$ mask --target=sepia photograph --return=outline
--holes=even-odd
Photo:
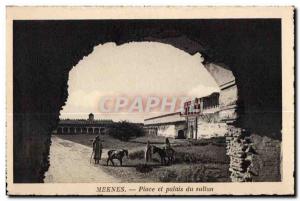
[[[294,195],[294,36],[294,7],[93,7],[7,7],[7,191],[9,195],[172,195]]]

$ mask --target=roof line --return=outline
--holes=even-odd
[[[175,113],[171,113],[167,114],[154,117],[150,118],[144,119],[144,121],[150,120],[163,117],[170,116],[177,114],[180,114],[180,112],[173,112]]]

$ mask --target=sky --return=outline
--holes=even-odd
[[[89,113],[94,113],[96,119],[111,119],[115,121],[125,120],[135,122],[143,122],[144,119],[172,112],[176,112],[180,109],[180,105],[188,99],[206,96],[219,91],[219,87],[213,78],[204,67],[201,62],[203,59],[199,53],[192,55],[170,45],[156,42],[132,42],[118,46],[114,43],[107,43],[96,46],[91,54],[85,57],[69,72],[68,89],[69,96],[66,103],[61,112],[60,118],[71,118],[69,119],[81,118],[86,119]]]

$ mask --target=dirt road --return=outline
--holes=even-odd
[[[97,183],[108,182],[106,183],[115,182],[120,182],[118,179],[108,174],[103,171],[100,165],[96,165],[90,162],[90,158],[92,149],[89,147],[53,136],[52,139],[52,144],[50,148],[50,166],[48,172],[46,172],[44,182],[47,183]],[[107,150],[103,150],[105,156]]]

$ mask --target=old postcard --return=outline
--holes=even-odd
[[[295,195],[294,165],[295,138],[294,125],[294,7],[7,7],[7,195],[100,195],[115,196],[132,195],[172,196],[235,195]]]

